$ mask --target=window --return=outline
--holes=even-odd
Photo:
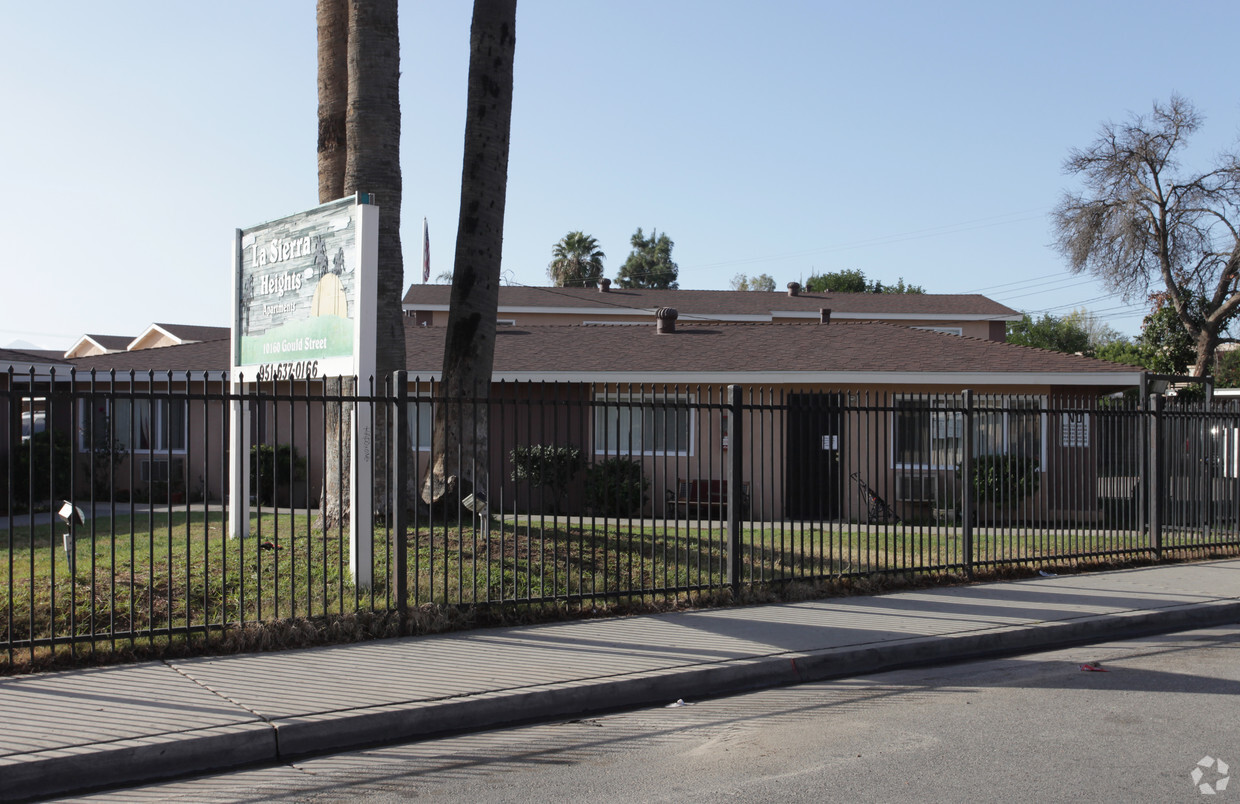
[[[433,409],[429,397],[419,397],[417,402],[411,401],[408,406],[410,448],[428,452],[431,448],[433,424]]]
[[[45,397],[22,397],[21,439],[23,442],[27,441],[34,435],[44,432],[46,428],[47,412],[47,401]]]
[[[959,398],[947,397],[900,397],[895,400],[894,433],[895,464],[902,467],[951,468],[960,462],[962,415],[949,409],[959,405]]]
[[[955,335],[959,336],[963,334],[963,327],[933,326],[916,326],[911,328],[914,329],[923,330]]]
[[[85,406],[91,403],[87,400],[80,401],[83,407],[79,437],[79,450],[89,451],[92,443],[109,438],[109,426],[113,438],[131,452],[171,451],[184,452],[186,448],[186,401],[179,399],[132,399],[119,398],[110,400],[96,400],[90,415],[85,414]]]
[[[961,411],[963,401],[960,396],[906,396],[895,399],[893,419],[893,462],[900,468],[946,469],[955,467],[963,461],[963,435],[964,417]],[[1045,465],[1045,398],[1036,396],[976,396],[974,400],[973,431],[973,456],[999,454],[1032,458]]]
[[[594,418],[594,446],[596,454],[692,455],[692,411],[683,404],[689,401],[687,397],[663,396],[610,396],[596,398]]]

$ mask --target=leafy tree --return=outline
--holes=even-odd
[[[855,269],[845,269],[838,271],[812,275],[806,280],[805,291],[812,293],[824,293],[828,292],[843,293],[862,293],[868,291],[865,275],[863,271]]]
[[[731,281],[731,286],[733,290],[742,291],[750,291],[773,292],[776,288],[776,283],[774,278],[764,273],[751,278],[742,273],[735,275]]]
[[[594,287],[603,276],[603,260],[606,256],[599,246],[596,239],[579,231],[571,231],[553,246],[552,254],[553,258],[548,267],[548,274],[556,286],[565,287]]]
[[[1096,358],[1113,362],[1134,366],[1146,367],[1147,355],[1141,345],[1125,338],[1120,338],[1099,347],[1094,354]]]
[[[1088,332],[1079,325],[1076,321],[1047,314],[1036,320],[1026,313],[1019,322],[1009,322],[1007,326],[1007,342],[1015,344],[1061,352],[1091,354],[1092,350]]]
[[[114,436],[110,415],[105,415],[101,421],[93,423],[87,430],[91,456],[93,488],[97,498],[106,499],[112,492],[115,482],[115,475],[120,465],[129,456],[129,450],[125,443]]]
[[[1217,350],[1214,371],[1215,386],[1221,388],[1235,388],[1240,387],[1240,350]]]
[[[515,42],[516,0],[475,0],[471,25],[461,196],[452,286],[440,388],[447,404],[435,405],[432,442],[435,448],[422,488],[422,499],[428,503],[485,492],[489,485],[489,427],[487,414],[495,345],[511,125]],[[479,400],[468,415],[460,415],[460,406],[468,400]]]
[[[1124,338],[1121,334],[1085,308],[1079,308],[1064,316],[1062,320],[1086,334],[1089,348],[1085,350],[1087,354],[1096,354],[1097,350],[1110,343]]]
[[[678,289],[678,265],[670,258],[674,243],[665,233],[660,235],[653,229],[649,238],[644,237],[640,226],[631,238],[632,251],[618,273],[618,284],[624,288]]]
[[[1183,326],[1181,319],[1172,305],[1164,304],[1144,318],[1138,343],[1143,359],[1142,364],[1151,371],[1163,374],[1184,374],[1194,362],[1196,355],[1195,342]],[[1198,306],[1190,299],[1188,307],[1191,315],[1193,308]]]
[[[1067,193],[1052,213],[1057,246],[1074,272],[1088,272],[1128,298],[1153,292],[1173,313],[1192,343],[1191,374],[1204,375],[1219,343],[1235,341],[1225,331],[1240,307],[1240,186],[1240,159],[1235,151],[1222,153],[1212,168],[1202,173],[1181,173],[1179,159],[1203,118],[1187,100],[1174,95],[1167,104],[1155,103],[1150,116],[1132,115],[1126,124],[1104,123],[1096,141],[1083,150],[1071,150],[1064,171],[1083,180],[1084,193]],[[1192,297],[1200,297],[1201,307],[1194,310]]]
[[[878,293],[901,294],[925,294],[924,288],[918,285],[906,284],[901,276],[895,284],[884,285],[880,280],[867,281],[864,272],[858,269],[846,269],[838,271],[811,275],[805,285],[806,291],[812,293]]]

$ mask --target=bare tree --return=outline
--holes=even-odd
[[[1179,157],[1203,119],[1187,100],[1174,95],[1166,105],[1155,102],[1151,116],[1133,115],[1126,124],[1104,123],[1097,140],[1085,150],[1071,150],[1064,172],[1082,178],[1085,193],[1067,193],[1052,213],[1057,246],[1074,272],[1089,272],[1129,299],[1145,294],[1160,304],[1170,305],[1196,346],[1196,360],[1190,372],[1199,377],[1207,371],[1219,343],[1235,341],[1224,332],[1240,308],[1240,292],[1236,286],[1240,265],[1240,161],[1234,151],[1221,154],[1212,170],[1197,174],[1181,174]]]
[[[473,492],[485,492],[489,481],[488,422],[486,401],[489,397],[495,342],[509,148],[515,44],[516,0],[475,0],[471,28],[471,42],[460,210],[441,385],[442,404],[436,406],[432,439],[433,457],[423,485],[422,498],[429,503]]]

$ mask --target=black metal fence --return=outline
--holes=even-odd
[[[444,400],[437,384],[403,376],[376,388],[303,379],[230,388],[223,376],[207,373],[9,374],[0,401],[0,540],[0,650],[9,662],[60,648],[79,651],[208,638],[235,626],[370,612],[405,613],[423,606],[584,605],[630,599],[660,599],[750,585],[912,571],[960,572],[1016,563],[1056,566],[1066,562],[1204,555],[1240,547],[1240,410],[1230,405],[1085,396],[887,393],[873,390],[592,384],[495,384],[488,399]],[[427,482],[439,457],[446,456],[446,484]]]

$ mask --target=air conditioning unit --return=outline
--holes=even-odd
[[[899,473],[896,477],[896,499],[905,502],[926,502],[935,500],[935,486],[937,478],[932,474]]]

